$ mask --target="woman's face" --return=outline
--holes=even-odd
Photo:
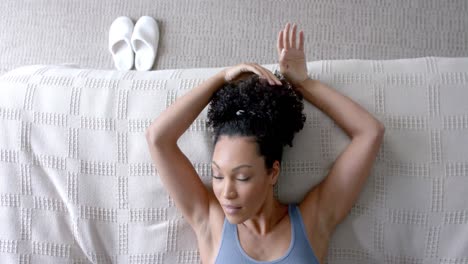
[[[252,137],[236,137],[220,136],[215,146],[212,160],[213,190],[219,202],[222,207],[229,222],[234,223],[241,223],[250,218],[256,215],[272,191],[272,187],[276,182],[279,169],[274,171],[273,169],[269,175],[265,167],[264,158],[257,153],[257,144]],[[276,160],[274,168],[278,168],[278,163]]]

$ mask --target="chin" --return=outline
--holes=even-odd
[[[230,215],[225,213],[225,215],[226,219],[230,222],[228,223],[234,224],[238,224],[242,223],[247,219],[243,219],[246,217],[239,215]]]

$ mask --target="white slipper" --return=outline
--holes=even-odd
[[[110,27],[109,34],[109,50],[113,57],[114,63],[116,68],[123,71],[132,69],[134,61],[134,55],[133,50],[131,46],[131,37],[133,32],[134,26],[132,20],[128,17],[124,16],[120,16],[114,20]]]
[[[157,22],[153,18],[149,16],[143,16],[139,18],[135,25],[131,40],[132,47],[135,54],[135,69],[142,71],[147,71],[151,69],[154,63],[156,56],[158,47],[159,37],[159,31]]]

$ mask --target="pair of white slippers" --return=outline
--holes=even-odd
[[[123,71],[131,70],[134,64],[137,71],[147,71],[151,69],[154,63],[156,57],[159,39],[159,31],[157,23],[151,16],[143,16],[139,18],[135,25],[129,17],[121,16],[114,20],[110,27],[109,34],[109,51],[111,52],[116,68]]]

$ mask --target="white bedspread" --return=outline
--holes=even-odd
[[[222,68],[123,72],[44,65],[33,65],[16,69],[0,77],[0,263],[200,263],[195,237],[161,184],[147,148],[144,132],[155,117],[177,98]],[[362,60],[316,61],[308,63],[311,76],[321,80],[356,101],[385,124],[386,130],[385,138],[371,173],[357,203],[343,223],[339,225],[331,240],[327,259],[328,263],[361,263],[462,264],[468,261],[468,58],[427,58],[369,61]],[[281,177],[275,193],[282,202],[298,202],[313,185],[323,179],[334,160],[350,141],[346,135],[330,118],[305,101],[306,123],[304,129],[296,135],[293,148],[286,148]],[[210,131],[206,130],[206,108],[178,142],[209,189],[210,183],[210,161],[212,150]],[[264,65],[271,70],[277,69],[275,65]]]

